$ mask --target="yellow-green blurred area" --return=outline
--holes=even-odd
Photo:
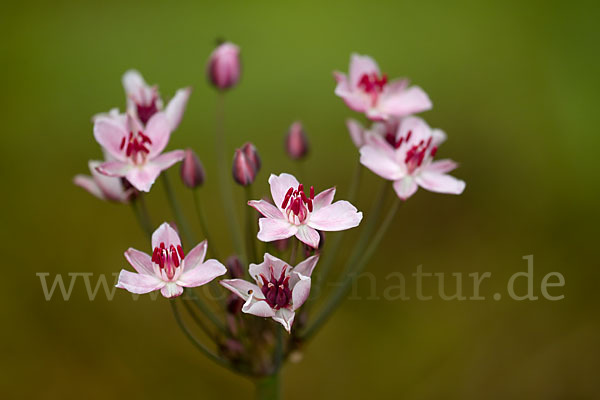
[[[214,137],[216,93],[206,82],[205,65],[216,38],[225,38],[242,46],[243,76],[240,85],[226,95],[226,129],[230,153],[246,141],[255,142],[264,162],[254,192],[266,195],[269,173],[302,173],[304,183],[321,190],[337,184],[339,199],[344,197],[359,156],[345,129],[345,118],[358,116],[334,95],[333,69],[346,71],[351,52],[372,55],[389,77],[408,77],[428,92],[435,107],[421,116],[449,135],[437,156],[461,162],[454,175],[468,182],[463,196],[432,194],[421,189],[401,207],[394,224],[368,269],[376,278],[376,295],[381,298],[391,272],[410,274],[421,264],[425,272],[491,272],[493,277],[481,286],[485,301],[462,301],[374,300],[367,279],[357,287],[359,300],[347,300],[316,338],[304,348],[302,362],[284,367],[284,388],[287,399],[320,398],[363,399],[600,399],[598,216],[599,80],[600,7],[597,2],[510,1],[391,1],[387,2],[263,1],[213,2],[100,1],[4,2],[0,16],[2,141],[0,158],[3,268],[0,398],[251,398],[252,384],[212,364],[190,345],[175,325],[167,301],[133,300],[122,290],[109,302],[102,295],[90,302],[80,281],[69,300],[45,300],[37,273],[89,272],[110,274],[128,266],[122,254],[129,247],[151,251],[128,206],[104,203],[72,184],[73,175],[87,172],[87,160],[102,157],[89,121],[93,114],[126,105],[120,77],[129,68],[138,68],[149,83],[158,83],[163,98],[170,98],[178,88],[190,85],[194,88],[182,124],[174,134],[168,148],[194,147],[207,169],[207,184],[201,189],[211,228],[221,253],[232,252],[218,188]],[[534,254],[536,301],[514,301],[505,296],[509,276],[528,267],[522,256]],[[283,135],[292,121],[303,121],[311,144],[310,157],[301,168],[283,153]],[[159,179],[147,199],[155,225],[172,217]],[[566,297],[555,302],[540,298],[540,281],[552,270],[564,274],[566,285],[550,291]],[[381,179],[366,170],[357,206],[367,214]],[[199,239],[191,195],[180,183],[176,166],[168,172]],[[245,199],[241,188],[234,187],[240,222]],[[343,254],[350,253],[357,232],[345,236]],[[437,280],[425,283],[425,294],[436,293]],[[415,281],[407,280],[407,294],[415,294]],[[491,298],[496,291],[505,294],[499,302]]]

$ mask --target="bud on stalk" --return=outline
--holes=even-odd
[[[205,174],[203,166],[201,162],[196,154],[193,150],[189,148],[185,150],[185,156],[181,164],[180,172],[181,178],[183,182],[188,188],[192,189],[201,186],[204,182],[205,178]]]
[[[228,41],[217,46],[217,48],[211,53],[207,67],[207,74],[210,81],[217,89],[222,90],[230,89],[238,83],[241,74],[240,51],[239,47]]]
[[[301,123],[298,121],[293,123],[290,127],[286,137],[285,144],[286,151],[291,158],[295,160],[299,160],[303,158],[308,154],[309,148],[308,140],[305,132]]]
[[[233,179],[239,184],[243,186],[248,186],[253,183],[259,170],[260,170],[261,164],[260,158],[254,145],[250,143],[246,143],[241,149],[236,149],[233,162]]]

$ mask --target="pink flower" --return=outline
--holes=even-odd
[[[339,72],[334,73],[337,84],[335,94],[341,97],[352,110],[365,113],[368,118],[375,120],[384,120],[390,117],[403,117],[431,109],[432,104],[428,96],[421,88],[416,86],[408,87],[408,80],[396,80],[388,82],[386,75],[382,75],[376,62],[370,57],[352,53],[349,70],[349,76]]]
[[[207,240],[203,241],[195,247],[185,256],[178,234],[169,224],[164,223],[152,234],[152,241],[153,253],[152,258],[147,254],[132,248],[128,249],[125,253],[125,258],[138,273],[121,270],[116,287],[125,289],[131,293],[144,294],[160,289],[163,296],[169,298],[181,295],[184,287],[195,287],[203,285],[226,273],[226,268],[219,261],[212,259],[204,261],[207,249]]]
[[[311,274],[318,260],[318,255],[310,257],[303,261],[293,268],[283,261],[267,253],[262,264],[250,264],[249,271],[251,277],[255,280],[256,284],[240,279],[223,280],[219,283],[246,301],[242,308],[242,312],[262,317],[269,317],[280,323],[290,333],[296,310],[303,305],[309,296],[311,285]]]
[[[97,141],[105,150],[113,160],[105,162],[97,167],[98,171],[105,175],[113,177],[124,177],[138,190],[148,192],[161,171],[165,170],[177,162],[182,160],[185,155],[183,150],[177,150],[161,154],[169,141],[171,130],[166,114],[161,111],[152,116],[144,128],[133,115],[128,114],[125,122],[120,118],[108,116],[97,116],[94,121],[94,135]]]
[[[267,242],[288,238],[295,235],[302,242],[314,248],[318,248],[320,239],[318,231],[340,231],[358,226],[362,218],[362,212],[358,212],[355,206],[346,201],[338,201],[332,204],[335,193],[335,188],[328,189],[315,196],[312,185],[308,197],[304,191],[304,186],[298,183],[297,179],[289,174],[283,173],[278,176],[272,174],[269,179],[270,189],[275,206],[264,200],[251,201],[247,202],[265,217],[259,219],[259,231],[257,236],[259,240]]]
[[[135,195],[135,189],[130,186],[126,188],[127,184],[121,178],[109,177],[98,172],[97,167],[102,164],[102,161],[95,161],[93,160],[88,163],[92,176],[88,176],[80,174],[75,176],[74,180],[74,184],[83,188],[96,197],[102,200],[125,203],[128,203],[131,197]]]
[[[394,140],[397,129],[398,129],[399,119],[395,118],[390,118],[384,121],[378,121],[373,123],[370,129],[366,129],[361,123],[353,119],[347,119],[346,124],[351,138],[356,147],[359,148],[363,146],[367,143],[367,137],[374,134],[386,138],[390,138]]]
[[[446,136],[444,132],[438,129],[431,129],[424,120],[416,117],[407,117],[400,122],[395,136],[383,136],[379,134],[368,134],[366,138],[367,144],[360,148],[361,163],[375,173],[386,179],[394,181],[393,186],[398,196],[404,200],[413,195],[419,186],[434,192],[453,194],[461,194],[465,187],[465,182],[446,174],[457,167],[456,163],[448,159],[432,161],[440,144],[445,140]]]
[[[215,87],[221,90],[226,90],[236,85],[240,78],[241,73],[240,50],[238,46],[230,42],[226,42],[221,44],[214,50],[210,56],[207,68],[207,74],[209,79]]]
[[[143,125],[147,124],[151,117],[160,111],[163,111],[163,102],[159,94],[157,86],[149,86],[139,72],[135,70],[129,70],[123,75],[122,82],[124,88],[127,96],[127,107],[128,111],[138,118]],[[191,88],[187,88],[179,89],[164,109],[171,131],[175,130],[181,121],[184,112],[191,92]]]

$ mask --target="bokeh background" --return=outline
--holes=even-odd
[[[72,184],[73,175],[87,172],[87,160],[102,156],[92,136],[91,115],[125,105],[120,79],[125,70],[135,67],[169,99],[176,89],[190,84],[194,89],[183,121],[169,148],[193,147],[203,160],[209,178],[202,192],[210,211],[209,220],[222,252],[230,250],[218,193],[214,138],[215,93],[206,82],[204,66],[218,36],[239,43],[243,52],[243,81],[226,99],[226,126],[230,151],[251,139],[260,151],[264,162],[257,189],[265,190],[268,173],[298,172],[298,165],[288,160],[282,148],[283,134],[294,119],[304,122],[312,146],[309,160],[303,165],[304,182],[322,188],[337,185],[341,196],[346,191],[358,157],[343,124],[347,117],[357,117],[333,93],[332,69],[346,70],[351,51],[372,55],[389,76],[406,76],[429,92],[435,108],[422,116],[450,135],[439,154],[461,162],[455,175],[467,181],[467,191],[459,198],[420,191],[402,207],[394,225],[369,268],[376,277],[378,295],[387,287],[385,277],[394,270],[410,274],[419,264],[428,272],[492,272],[492,278],[484,287],[485,301],[401,301],[367,300],[369,285],[358,286],[362,300],[348,300],[304,352],[302,361],[284,368],[285,398],[526,399],[600,399],[600,322],[598,318],[598,176],[599,11],[598,2],[500,1],[279,2],[167,2],[103,1],[3,2],[0,20],[2,141],[0,147],[3,267],[0,398],[223,398],[251,396],[252,384],[211,364],[187,342],[174,323],[166,301],[132,300],[129,294],[119,291],[111,303],[102,297],[90,302],[80,281],[67,303],[58,296],[46,303],[36,272],[62,273],[75,272],[114,273],[127,265],[121,254],[128,246],[150,249],[128,207],[100,202]],[[559,270],[566,278],[562,302],[493,300],[491,293],[504,292],[509,275],[527,268],[522,256],[534,254],[536,295],[544,273]],[[159,181],[148,198],[155,222],[172,219]],[[367,171],[357,206],[367,212],[379,179]],[[168,171],[190,216],[194,217],[190,195],[179,182],[176,168]],[[236,187],[236,201],[242,211],[243,193]]]

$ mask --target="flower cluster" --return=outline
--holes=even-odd
[[[348,200],[335,200],[336,186],[320,191],[312,184],[303,184],[291,173],[270,173],[268,180],[271,196],[254,196],[253,187],[263,165],[255,144],[247,142],[232,152],[227,146],[224,130],[217,130],[218,178],[223,206],[209,215],[228,228],[234,251],[223,265],[218,254],[229,247],[219,247],[210,239],[212,230],[206,218],[202,187],[209,175],[193,149],[166,151],[171,134],[180,124],[191,93],[191,88],[181,88],[165,106],[157,86],[149,86],[138,71],[130,70],[121,78],[126,95],[126,108],[123,113],[116,108],[93,117],[93,135],[104,155],[104,161],[88,161],[91,176],[77,175],[73,182],[98,198],[119,203],[130,203],[142,228],[152,241],[149,253],[130,248],[123,254],[135,272],[122,269],[116,286],[137,295],[157,291],[170,300],[176,321],[194,343],[211,358],[241,373],[256,376],[271,375],[279,370],[282,360],[291,354],[320,327],[340,302],[352,279],[365,267],[393,218],[397,207],[392,207],[378,227],[379,209],[374,209],[373,222],[364,227],[355,246],[346,246],[352,251],[340,276],[341,282],[314,317],[309,303],[314,273],[320,277],[313,283],[318,286],[325,280],[343,244],[341,232],[332,246],[324,246],[325,232],[339,232],[359,227],[364,215],[353,203],[355,191],[349,191]],[[336,92],[351,109],[362,113],[373,122],[368,129],[355,120],[347,120],[348,131],[360,154],[360,163],[384,179],[393,181],[393,188],[400,199],[408,199],[420,186],[434,192],[461,194],[465,183],[447,174],[457,166],[452,160],[433,160],[446,135],[440,130],[430,128],[424,120],[413,115],[430,109],[432,105],[425,91],[402,80],[389,81],[370,57],[352,54],[349,75],[335,72]],[[221,97],[238,85],[241,77],[240,48],[229,42],[223,42],[210,55],[206,68],[208,79]],[[205,239],[199,242],[177,199],[166,170],[181,161],[180,182],[193,194],[199,224]],[[160,174],[175,221],[164,222],[154,229],[144,200]],[[308,136],[301,122],[292,123],[283,138],[287,155],[297,163],[305,162],[309,153]],[[182,300],[189,315],[215,344],[216,353],[195,338],[181,317],[178,305]],[[209,306],[193,289],[210,283],[225,275],[213,288],[224,293],[228,300]],[[247,204],[245,224],[237,219],[235,204]],[[289,335],[287,340],[282,339],[278,325],[263,320],[269,318],[279,323]],[[244,188],[244,200],[234,190],[233,181]],[[259,317],[246,320],[243,313]],[[330,252],[321,263],[321,254]]]

